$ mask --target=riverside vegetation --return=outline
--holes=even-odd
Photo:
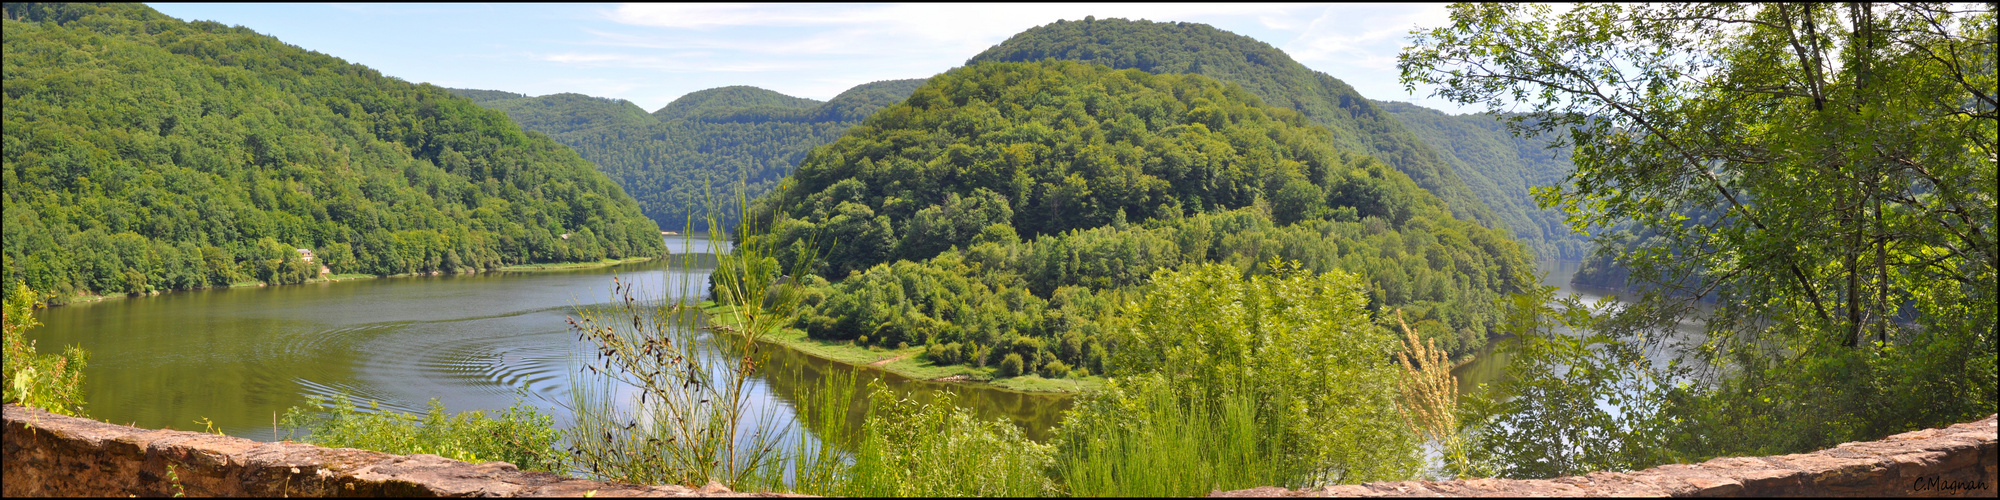
[[[393,274],[494,269],[505,265],[658,256],[663,250],[658,229],[623,192],[573,152],[541,134],[525,133],[504,116],[432,86],[413,84],[242,28],[207,22],[181,22],[138,4],[8,4],[4,13],[5,44],[4,265],[0,265],[0,287],[25,284],[56,305],[82,294],[122,294],[225,286],[252,279],[279,285],[319,277],[318,263],[336,273]],[[297,248],[314,250],[315,263],[302,263]]]

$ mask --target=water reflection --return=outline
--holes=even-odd
[[[1461,394],[1473,393],[1482,384],[1492,385],[1500,381],[1511,360],[1505,346],[1514,340],[1510,337],[1493,340],[1476,353],[1473,359],[1453,369],[1452,374],[1457,377]],[[1586,306],[1608,297],[1614,300],[1615,307],[1622,307],[1630,303],[1617,298],[1619,292],[1590,286],[1576,286],[1569,283],[1581,266],[1581,261],[1560,261],[1546,260],[1537,262],[1537,270],[1544,286],[1557,286],[1557,298],[1576,294]],[[1663,345],[1664,352],[1648,355],[1657,368],[1664,368],[1669,361],[1680,358],[1683,363],[1695,361],[1682,355],[1687,350],[1682,343],[1702,339],[1704,325],[1697,320],[1686,320],[1674,327]],[[1706,314],[1707,305],[1697,305],[1701,313]]]

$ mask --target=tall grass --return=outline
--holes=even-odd
[[[1470,459],[1467,440],[1461,437],[1458,415],[1457,379],[1450,373],[1451,366],[1447,353],[1436,346],[1436,338],[1420,343],[1419,338],[1403,319],[1401,310],[1396,310],[1397,320],[1404,334],[1402,349],[1394,355],[1404,374],[1399,384],[1400,399],[1397,408],[1410,432],[1435,446],[1443,462],[1438,468],[1441,473],[1455,478],[1478,475]]]
[[[569,319],[570,329],[597,349],[584,368],[596,377],[573,377],[571,408],[577,422],[566,434],[575,468],[594,477],[631,483],[699,485],[715,481],[738,488],[772,484],[771,471],[787,469],[769,414],[749,415],[748,387],[760,364],[760,337],[785,321],[784,314],[795,306],[799,283],[784,276],[802,273],[815,257],[809,247],[786,255],[753,242],[728,250],[722,240],[710,238],[710,251],[718,257],[707,288],[717,301],[740,306],[728,309],[724,318],[706,318],[694,298],[642,290],[636,284],[614,278],[611,304],[580,307],[578,316]],[[697,253],[668,256],[667,273],[671,290],[699,289],[694,282],[700,269]],[[709,214],[710,228],[721,227],[715,214]],[[750,220],[739,231],[757,231]],[[792,257],[789,267],[781,265],[780,257]],[[709,354],[708,343],[722,355]]]
[[[1184,400],[1155,381],[1110,389],[1064,421],[1058,473],[1071,496],[1197,496],[1218,489],[1235,489],[1278,484],[1288,475],[1266,437],[1268,422],[1260,422],[1256,402],[1242,391],[1228,392],[1218,401]],[[1095,405],[1123,406],[1113,411],[1124,419],[1087,418]],[[1138,393],[1120,400],[1127,391]]]

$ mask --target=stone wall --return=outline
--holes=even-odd
[[[638,486],[570,478],[542,472],[524,472],[503,461],[473,464],[431,455],[397,455],[353,449],[332,449],[297,443],[268,443],[199,432],[142,429],[47,413],[39,409],[6,404],[4,436],[0,438],[1,493],[8,497],[29,496],[165,497],[184,492],[186,496],[526,496],[754,496],[773,496],[738,494],[716,483],[699,489],[680,486]]]
[[[1718,458],[1703,463],[1666,465],[1628,473],[1601,472],[1544,480],[1475,479],[1471,480],[1381,482],[1300,490],[1269,487],[1211,493],[1223,497],[1255,496],[1418,497],[1451,496],[1664,496],[1687,497],[1737,496],[1870,496],[1973,497],[1993,498],[1996,493],[1997,433],[1996,415],[1979,421],[1894,435],[1879,441],[1846,443],[1811,453],[1776,456]]]
[[[504,462],[472,464],[430,455],[404,456],[352,449],[332,449],[297,443],[267,443],[197,432],[141,429],[52,414],[38,409],[7,405],[0,461],[5,496],[263,496],[581,496],[594,492],[595,496],[776,496],[734,493],[724,487],[638,486],[570,478],[539,472],[523,472]],[[1669,465],[1628,473],[1601,472],[1547,480],[1480,479],[1438,482],[1424,481],[1382,482],[1301,490],[1268,487],[1215,493],[1211,496],[1964,496],[1993,498],[2000,469],[1997,417],[1979,421],[1894,435],[1879,441],[1848,443],[1813,453],[1754,458],[1730,457],[1689,465]]]

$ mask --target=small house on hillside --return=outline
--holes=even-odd
[[[314,259],[314,253],[310,249],[302,248],[295,249],[300,255],[301,260],[305,262],[312,262]]]

